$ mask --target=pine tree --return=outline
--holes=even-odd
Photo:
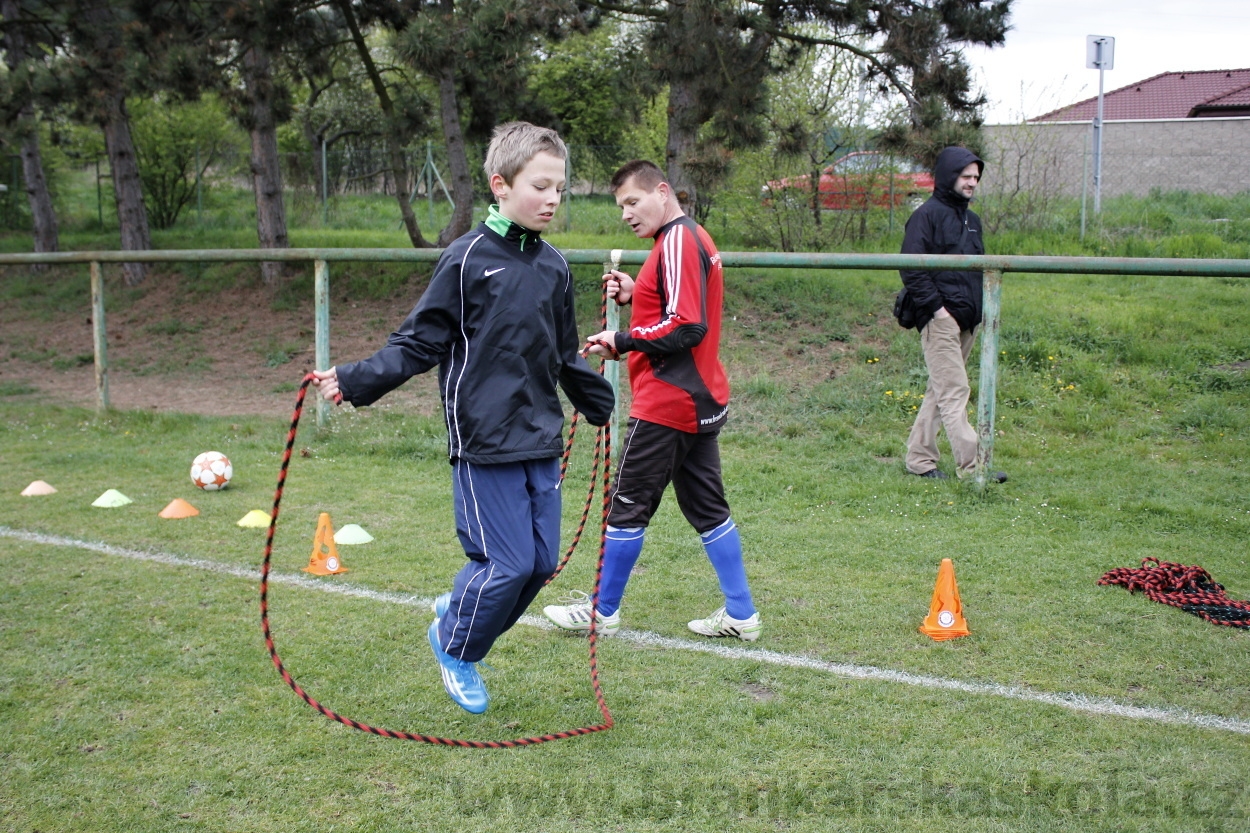
[[[60,90],[81,120],[98,124],[103,131],[110,167],[123,251],[151,249],[151,239],[134,144],[131,136],[126,99],[138,86],[146,71],[146,56],[130,47],[128,39],[134,19],[127,5],[101,0],[67,0],[42,4],[41,17],[54,23],[65,35],[66,49],[52,69]],[[128,286],[142,282],[146,272],[143,263],[124,263],[123,268],[124,279]]]
[[[44,67],[40,48],[51,48],[56,38],[29,15],[24,15],[20,0],[0,0],[0,17],[4,22],[3,43],[6,65],[9,71],[0,108],[4,110],[6,123],[12,126],[19,140],[25,187],[32,217],[34,252],[54,252],[59,250],[58,222],[45,174],[40,146],[35,88],[38,72]]]
[[[907,123],[896,126],[887,137],[894,146],[924,154],[937,143],[964,137],[979,127],[977,112],[984,100],[972,93],[970,71],[959,49],[966,45],[1002,45],[1012,0],[682,0],[625,2],[617,0],[586,0],[597,7],[642,21],[648,32],[647,51],[653,73],[669,85],[669,140],[666,163],[669,175],[687,210],[699,216],[708,203],[700,191],[714,186],[726,170],[736,148],[754,146],[763,139],[762,119],[767,107],[765,77],[786,67],[799,47],[823,44],[854,54],[863,60],[867,77],[887,93],[901,96],[907,104]]]

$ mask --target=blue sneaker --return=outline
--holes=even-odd
[[[439,619],[434,619],[428,630],[428,638],[435,657],[440,666],[443,683],[448,694],[457,704],[470,713],[481,714],[486,710],[489,702],[489,696],[474,663],[453,658],[441,648],[438,632],[439,628]]]
[[[434,601],[431,608],[437,619],[441,620],[441,617],[446,613],[449,608],[450,603],[451,593],[447,592],[437,597]]]

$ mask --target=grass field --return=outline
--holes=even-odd
[[[1151,556],[1205,567],[1236,598],[1248,598],[1250,313],[1244,280],[1007,276],[995,462],[1011,480],[987,490],[905,476],[899,456],[924,375],[915,336],[884,319],[895,277],[876,273],[732,272],[724,349],[735,387],[734,418],[722,441],[727,485],[766,630],[760,643],[709,654],[684,625],[720,604],[713,574],[671,500],[657,517],[624,607],[625,636],[601,644],[601,677],[617,726],[607,733],[512,751],[465,751],[379,739],[327,721],[297,699],[273,671],[260,636],[256,580],[264,532],[234,526],[249,508],[269,508],[287,416],[227,418],[50,408],[17,386],[0,396],[0,754],[0,828],[17,831],[393,831],[923,831],[1250,830],[1250,636],[1096,583],[1102,572]],[[597,723],[583,641],[525,622],[506,635],[489,658],[490,711],[471,718],[446,699],[424,639],[429,599],[443,590],[462,559],[451,527],[442,425],[396,408],[339,412],[327,431],[303,426],[282,511],[274,569],[284,578],[304,575],[318,511],[364,526],[377,541],[341,551],[349,574],[272,587],[274,637],[288,667],[313,696],[348,716],[399,730],[497,740]],[[937,644],[918,634],[941,556],[953,557],[972,637]],[[195,494],[185,475],[194,454],[211,447],[229,454],[238,473],[225,492]],[[538,605],[589,585],[594,551],[587,545]],[[565,529],[580,512],[588,461],[583,446],[570,469]],[[174,497],[190,498],[203,515],[173,522],[156,515]],[[120,510],[89,506],[108,487],[136,501]],[[61,490],[42,499],[17,496],[36,477]]]

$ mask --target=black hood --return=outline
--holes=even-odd
[[[935,187],[934,195],[944,203],[957,207],[966,207],[970,201],[953,189],[961,172],[971,163],[976,163],[980,171],[984,170],[984,161],[966,148],[952,146],[942,150],[937,159],[933,171]]]

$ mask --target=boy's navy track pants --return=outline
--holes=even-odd
[[[469,560],[455,577],[450,606],[440,625],[439,638],[444,650],[453,657],[472,662],[481,661],[501,634],[513,626],[531,603],[557,565],[561,518],[560,459],[553,458],[500,464],[473,464],[458,459],[451,464],[457,533]]]

